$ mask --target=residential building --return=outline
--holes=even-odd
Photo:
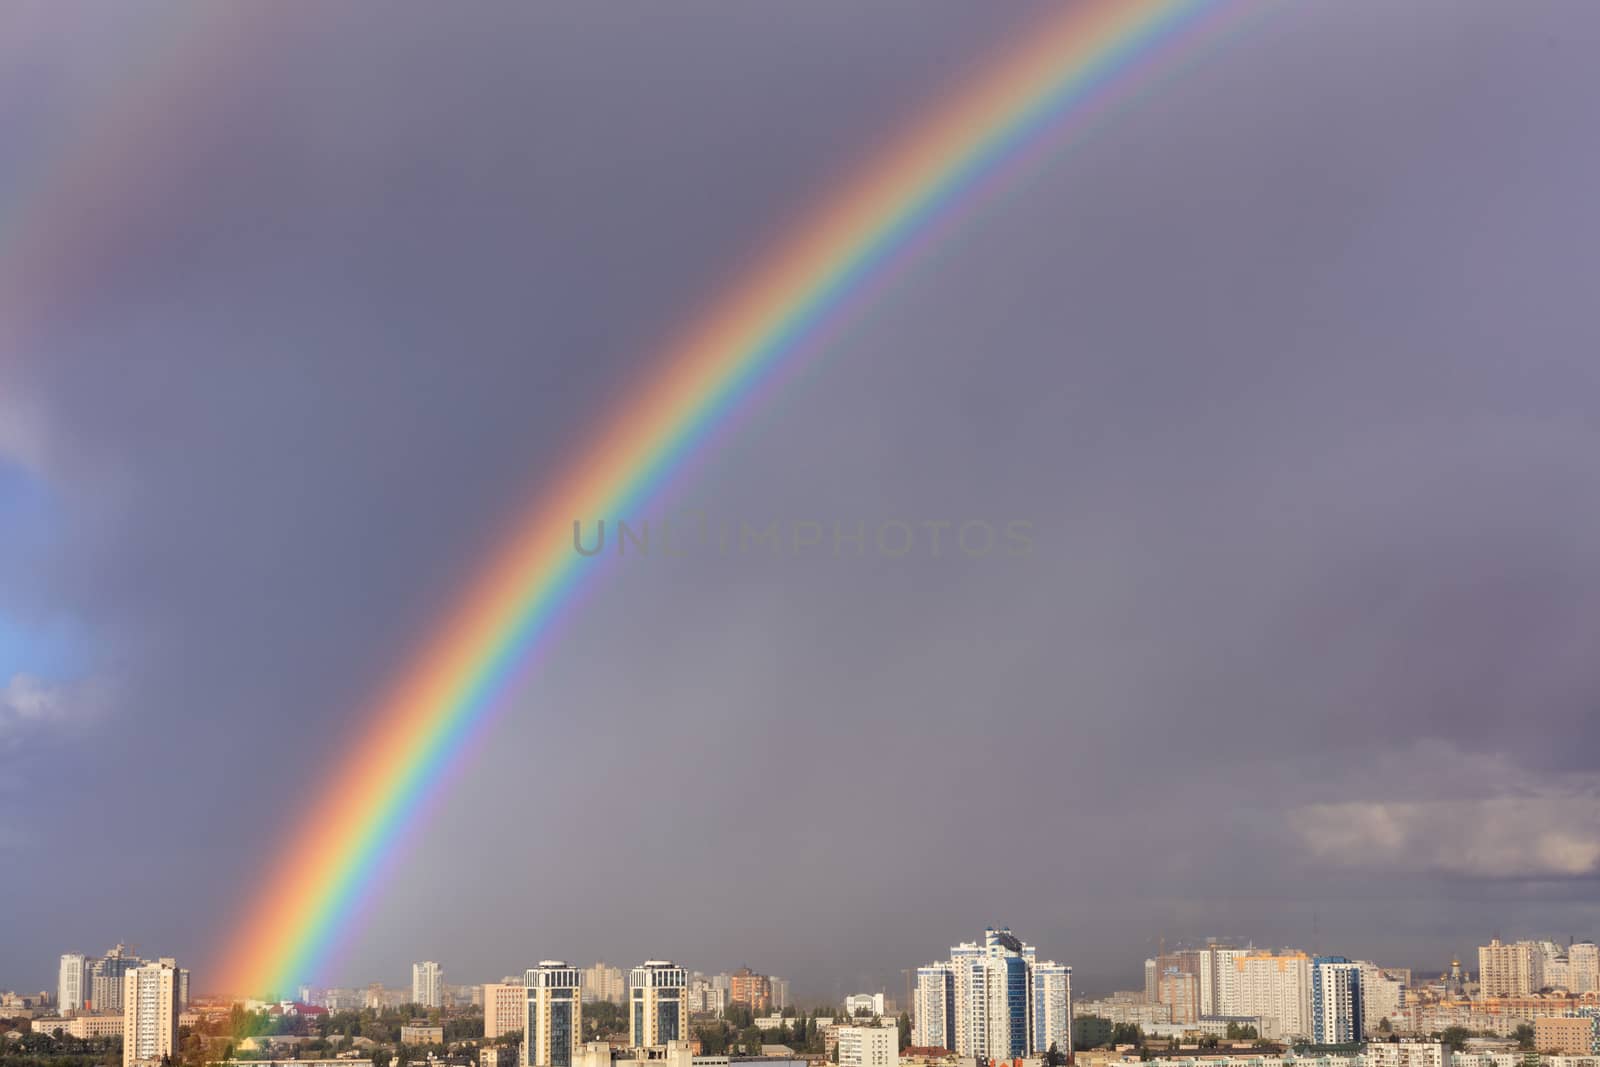
[[[89,994],[89,967],[85,956],[80,953],[71,953],[60,956],[57,996],[57,1011],[64,1016],[84,1010]]]
[[[484,1012],[484,1038],[490,1040],[514,1033],[522,1033],[527,1000],[524,982],[508,983],[486,983],[482,988],[482,1001]]]
[[[898,1067],[898,1029],[891,1026],[846,1026],[838,1030],[837,1061],[839,1067]]]
[[[754,973],[747,967],[742,967],[730,975],[730,986],[729,999],[730,1003],[749,1005],[754,1014],[764,1014],[772,1008],[772,992],[770,979],[766,976]]]
[[[163,1057],[175,1056],[178,1050],[179,1002],[179,969],[169,960],[134,967],[124,973],[121,999],[123,1007],[123,1066],[160,1064]]]
[[[1365,1034],[1369,1036],[1378,1032],[1381,1022],[1385,1019],[1400,1015],[1406,1007],[1406,977],[1363,960],[1359,965],[1361,969],[1362,1027]]]
[[[1479,974],[1480,996],[1526,996],[1540,988],[1535,981],[1539,964],[1535,958],[1535,943],[1527,941],[1505,944],[1495,937],[1488,945],[1479,947]]]
[[[415,1023],[402,1026],[400,1032],[400,1042],[404,1045],[442,1045],[444,1041],[444,1031],[442,1026]]]
[[[582,1010],[582,971],[564,961],[546,960],[525,974],[525,1009],[521,1061],[522,1067],[572,1067],[576,1052],[583,1041]]]
[[[1596,1022],[1595,1018],[1575,1015],[1564,1017],[1539,1017],[1534,1020],[1535,1035],[1534,1040],[1535,1047],[1539,1052],[1566,1055],[1589,1055],[1600,1050],[1596,1048]]]
[[[1450,1058],[1443,1044],[1438,1042],[1406,1042],[1369,1042],[1364,1049],[1364,1067],[1450,1067]]]
[[[1261,1036],[1272,1039],[1306,1037],[1311,1035],[1311,958],[1303,952],[1287,951],[1280,953],[1255,952],[1242,954],[1234,959],[1237,1004],[1230,1014],[1261,1017],[1262,1022]]]
[[[705,1013],[720,1015],[727,1009],[727,987],[715,984],[713,980],[698,974],[691,978],[686,994],[689,1013]]]
[[[683,968],[670,961],[650,960],[631,970],[629,998],[630,1044],[637,1049],[665,1046],[669,1043],[688,1039],[687,976]]]
[[[788,979],[777,976],[768,976],[771,989],[771,1008],[775,1011],[781,1011],[790,1006],[790,983]]]
[[[122,1012],[123,1006],[124,978],[128,972],[145,962],[119,942],[105,956],[89,962],[89,989],[90,1005],[96,1012]]]
[[[438,963],[433,961],[414,963],[412,970],[412,1003],[428,1008],[442,1008],[444,1004],[444,970]]]
[[[1170,967],[1157,978],[1158,1001],[1166,1010],[1169,1021],[1176,1025],[1193,1024],[1200,1017],[1199,1006],[1200,983],[1198,974],[1181,971],[1174,967]]]
[[[1070,970],[1051,962],[1040,963],[1032,946],[1023,944],[1007,928],[988,928],[983,943],[968,942],[952,947],[951,959],[919,969],[915,996],[917,1016],[914,1043],[920,1047],[947,1047],[961,1056],[987,1060],[1009,1060],[1045,1050],[1033,1048],[1041,1030],[1033,1016],[1038,1004],[1034,982],[1040,968],[1051,968],[1052,997],[1064,995],[1070,999]],[[1060,1047],[1060,1023],[1049,1019]],[[1070,1043],[1070,1022],[1066,1023],[1066,1041]]]
[[[1072,968],[1067,965],[1050,962],[1036,962],[1032,969],[1032,1051],[1036,1054],[1047,1052],[1054,1046],[1059,1053],[1066,1054],[1072,1052],[1072,1001],[1071,990]]]
[[[913,1008],[912,1045],[921,1048],[941,1048],[954,1051],[955,1009],[954,968],[948,963],[939,963],[917,969]]]
[[[478,1052],[478,1067],[516,1067],[519,1057],[519,1050],[511,1045],[483,1045]]]
[[[1569,969],[1572,983],[1569,991],[1576,994],[1600,992],[1600,950],[1593,941],[1574,941],[1568,948]]]
[[[1311,970],[1312,986],[1312,1041],[1320,1045],[1353,1044],[1362,1040],[1364,1022],[1361,980],[1361,965],[1341,956],[1318,956],[1312,962]]]
[[[603,1001],[621,1004],[626,998],[626,978],[621,968],[609,966],[600,961],[585,969],[582,978],[583,999],[587,1002]]]

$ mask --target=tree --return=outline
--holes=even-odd
[[[900,1051],[904,1052],[911,1045],[911,1020],[908,1013],[902,1012],[897,1018],[898,1042]]]
[[[1135,1047],[1142,1047],[1144,1043],[1144,1036],[1138,1024],[1118,1023],[1113,1026],[1110,1037],[1110,1044],[1114,1046],[1121,1045],[1131,1045]]]
[[[1056,1042],[1052,1041],[1044,1057],[1044,1067],[1064,1067],[1067,1063],[1067,1056],[1060,1051]]]
[[[1387,1035],[1392,1033],[1393,1028],[1389,1018],[1386,1016],[1380,1019],[1377,1029],[1379,1033]]]
[[[1471,1031],[1461,1026],[1451,1026],[1445,1028],[1440,1034],[1440,1041],[1453,1051],[1461,1051],[1465,1046],[1467,1039],[1472,1036]]]
[[[1518,1042],[1518,1047],[1523,1050],[1530,1050],[1534,1048],[1535,1034],[1535,1028],[1527,1023],[1517,1024],[1511,1036]]]

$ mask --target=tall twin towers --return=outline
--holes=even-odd
[[[574,1067],[582,1042],[582,970],[563,961],[548,960],[525,972],[526,1002],[521,1059],[522,1067]],[[630,1045],[637,1049],[657,1048],[688,1037],[687,971],[670,961],[649,960],[630,971],[628,1001]]]

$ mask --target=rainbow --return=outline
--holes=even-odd
[[[573,520],[635,514],[666,490],[672,477],[802,349],[811,348],[901,262],[966,211],[998,182],[1061,141],[1079,114],[1092,118],[1114,88],[1178,51],[1189,32],[1207,24],[1218,0],[1056,0],[1057,8],[947,100],[802,220],[735,290],[723,296],[663,355],[641,388],[613,411],[587,453],[537,499],[431,641],[376,706],[362,743],[281,853],[236,927],[217,985],[236,994],[282,992],[321,977],[383,869],[393,863],[430,796],[538,652],[595,567],[572,548]]]

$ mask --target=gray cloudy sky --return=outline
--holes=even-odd
[[[885,985],[991,922],[1007,922],[1098,990],[1133,982],[1154,938],[1220,934],[1436,967],[1489,935],[1599,935],[1600,443],[1596,96],[1600,9],[1586,0],[1289,4],[1138,103],[944,245],[697,466],[672,503],[727,518],[1032,520],[1036,551],[1027,559],[650,559],[602,582],[413,839],[330,981],[402,980],[411,959],[441,959],[452,981],[489,980],[549,956],[767,969],[814,996]],[[198,8],[12,6],[0,42],[0,235],[27,218],[44,165],[117,103],[146,126],[45,243],[26,294],[0,292],[0,835],[0,987],[52,984],[56,954],[125,941],[194,961],[200,988],[238,903],[339,761],[367,708],[520,509],[567,459],[666,338],[820,193],[1040,8],[904,3],[290,7],[251,29],[251,45],[195,71],[175,106],[140,111],[151,65]]]

